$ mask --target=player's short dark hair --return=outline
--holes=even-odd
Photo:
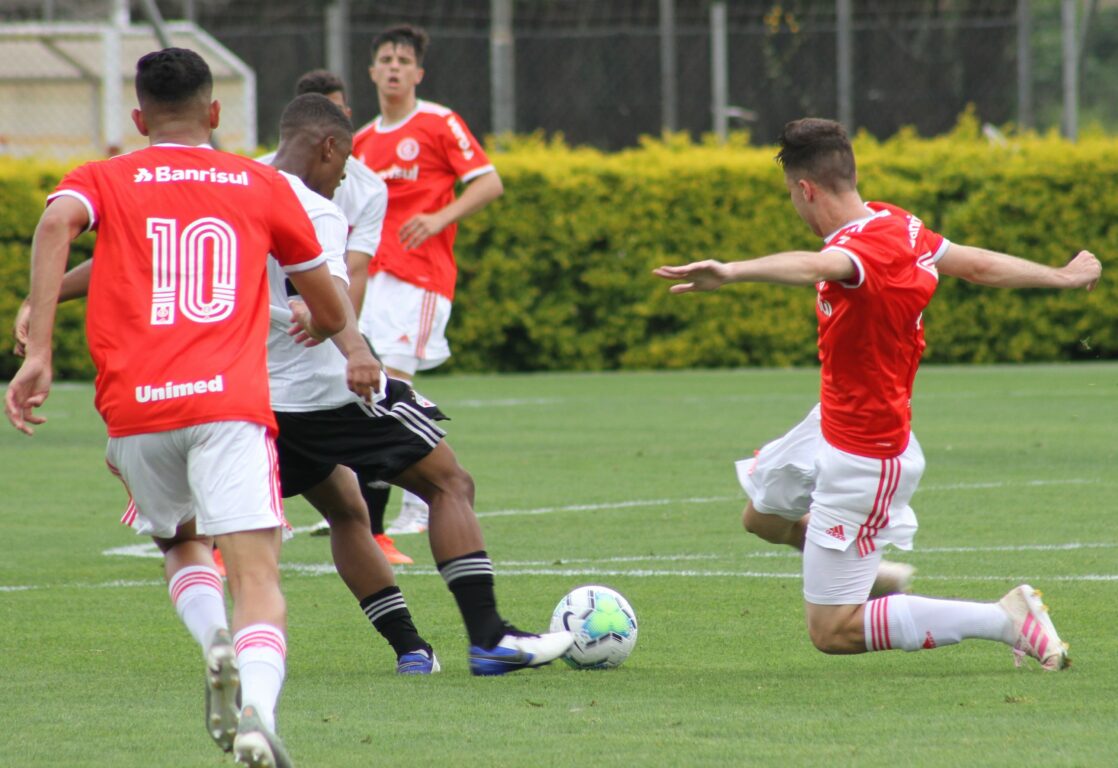
[[[144,55],[137,62],[135,83],[137,98],[141,105],[152,102],[164,105],[178,105],[192,100],[202,94],[208,101],[213,82],[211,71],[204,59],[192,50],[180,48],[167,48]]]
[[[833,191],[846,191],[856,187],[856,166],[852,146],[845,130],[839,122],[818,118],[804,118],[787,122],[779,138],[780,150],[776,158],[788,174],[797,178],[807,178]]]
[[[427,32],[420,27],[407,24],[401,24],[389,28],[383,31],[373,39],[371,50],[372,56],[375,61],[377,51],[386,43],[390,43],[396,46],[406,46],[412,48],[418,64],[422,65],[429,39]]]
[[[334,93],[340,93],[345,94],[345,87],[341,78],[332,72],[324,69],[317,69],[306,72],[297,80],[295,87],[295,96],[310,93],[315,93],[327,96]]]
[[[280,131],[281,141],[301,133],[312,133],[322,136],[330,135],[351,138],[353,131],[352,124],[342,109],[324,95],[315,93],[307,93],[295,97],[285,108],[280,119]]]

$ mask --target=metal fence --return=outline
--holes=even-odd
[[[720,42],[712,23],[724,18],[726,97],[732,126],[749,130],[756,141],[771,142],[785,121],[807,114],[845,118],[849,125],[885,137],[908,125],[925,135],[945,131],[970,104],[980,119],[998,125],[1020,120],[1042,129],[1060,125],[1066,105],[1066,0],[694,0],[275,0],[158,0],[163,17],[194,20],[256,71],[258,134],[264,144],[275,141],[278,118],[300,73],[327,65],[347,77],[355,121],[360,125],[377,114],[375,92],[367,77],[370,39],[389,24],[405,21],[425,26],[432,36],[420,97],[452,106],[481,135],[494,130],[493,12],[502,6],[510,13],[513,57],[512,124],[517,132],[562,133],[570,142],[617,150],[669,124],[697,136],[718,127],[711,107],[718,75],[711,64]],[[1118,8],[1113,0],[1075,0],[1074,39],[1085,44],[1078,58],[1075,114],[1087,122],[1118,126],[1118,110],[1110,93],[1118,79]],[[4,0],[0,22],[105,18],[112,0]],[[132,2],[133,21],[144,21],[145,2]]]

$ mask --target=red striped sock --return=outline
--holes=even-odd
[[[253,705],[269,730],[275,730],[275,710],[285,675],[286,643],[283,632],[275,626],[261,623],[242,628],[234,637],[234,641],[241,682],[242,706]]]

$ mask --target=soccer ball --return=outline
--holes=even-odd
[[[571,631],[575,637],[574,643],[563,659],[575,669],[601,669],[617,667],[630,655],[637,641],[638,627],[635,612],[624,597],[612,589],[599,585],[584,585],[574,589],[563,598],[554,610],[550,626],[551,631]]]

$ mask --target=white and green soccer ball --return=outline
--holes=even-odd
[[[575,637],[574,643],[563,659],[575,669],[603,669],[617,667],[630,655],[637,641],[638,629],[636,614],[626,599],[616,591],[600,585],[583,585],[572,590],[559,603],[553,613],[550,626],[551,631],[571,631]]]

